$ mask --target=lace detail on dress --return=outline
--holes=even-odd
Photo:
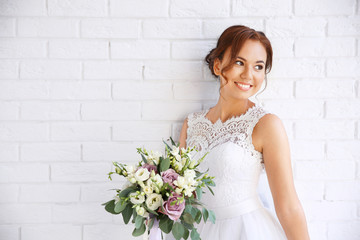
[[[262,116],[268,113],[262,106],[256,104],[250,108],[243,114],[239,116],[234,116],[226,120],[223,124],[219,118],[214,124],[209,119],[205,117],[207,113],[210,109],[208,109],[192,113],[188,115],[188,121],[187,138],[186,140],[187,146],[196,146],[196,149],[200,152],[206,152],[223,143],[230,141],[245,149],[254,159],[259,159],[264,169],[262,154],[255,149],[252,143],[252,133],[255,126]]]

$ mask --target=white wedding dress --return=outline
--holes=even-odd
[[[202,240],[279,240],[286,239],[285,234],[274,212],[264,207],[263,203],[260,199],[257,189],[260,175],[264,168],[262,157],[262,153],[255,150],[252,141],[252,134],[254,127],[261,117],[268,113],[262,106],[256,103],[253,107],[249,108],[244,114],[230,118],[223,123],[219,120],[213,124],[210,120],[205,117],[209,109],[204,110],[192,113],[188,115],[188,124],[186,146],[195,146],[200,151],[193,154],[193,158],[198,158],[209,152],[202,163],[199,166],[200,170],[204,171],[209,168],[208,174],[215,177],[216,187],[212,187],[215,196],[206,188],[201,200],[207,207],[215,212],[216,216],[216,220],[215,225],[208,220],[205,225],[202,220],[200,224],[195,224]],[[166,239],[170,240],[174,239],[171,233],[166,235]]]

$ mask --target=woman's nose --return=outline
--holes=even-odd
[[[240,75],[241,78],[246,79],[251,79],[252,77],[251,69],[249,67],[245,67],[243,71]]]

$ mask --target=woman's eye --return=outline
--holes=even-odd
[[[262,70],[264,68],[262,67],[264,66],[260,65],[255,66],[258,67],[257,70]]]
[[[239,65],[243,65],[244,64],[240,61],[238,61],[234,62]],[[238,63],[239,63],[240,64],[238,64]]]

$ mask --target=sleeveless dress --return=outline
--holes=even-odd
[[[214,182],[217,184],[212,189],[215,195],[213,195],[207,188],[203,189],[206,193],[202,195],[201,201],[206,205],[207,209],[213,210],[216,215],[216,220],[214,224],[208,220],[205,224],[201,220],[200,224],[195,224],[202,240],[279,240],[286,239],[285,234],[276,216],[269,209],[265,208],[257,192],[257,186],[259,181],[259,177],[264,168],[262,153],[256,151],[252,143],[252,133],[255,126],[261,117],[268,113],[270,113],[257,103],[253,107],[249,108],[245,113],[239,116],[234,116],[222,123],[220,119],[214,124],[205,117],[209,109],[188,114],[188,124],[186,146],[195,146],[199,150],[193,154],[193,158],[198,158],[209,152],[198,168],[202,171],[209,169],[208,175],[215,176]]]

